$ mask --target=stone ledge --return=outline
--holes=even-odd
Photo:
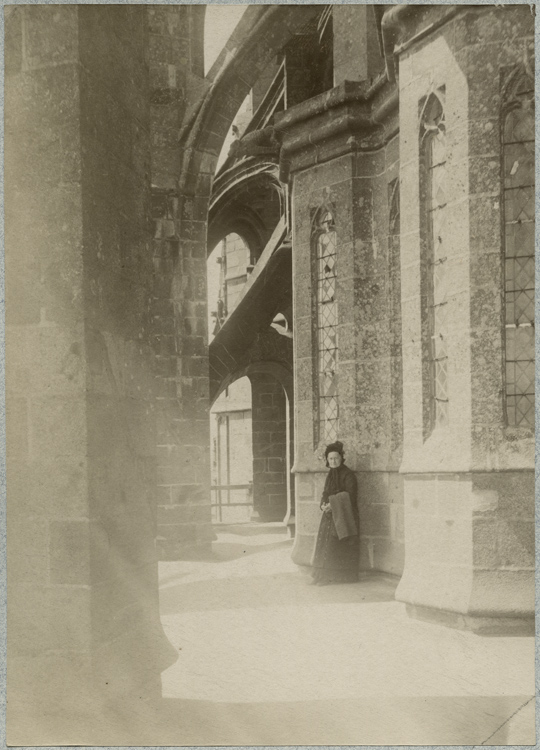
[[[535,617],[496,617],[469,615],[416,605],[406,604],[406,611],[409,617],[416,619],[462,630],[470,631],[480,636],[517,637],[533,637],[535,633]]]

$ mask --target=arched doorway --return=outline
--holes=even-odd
[[[245,523],[252,520],[253,502],[253,467],[252,390],[249,378],[242,377],[223,390],[210,409],[211,464],[211,499],[213,524]]]
[[[288,527],[290,535],[294,535],[295,525],[295,501],[293,476],[291,472],[294,460],[294,408],[292,372],[279,362],[260,361],[249,364],[224,379],[214,401],[214,406],[228,390],[248,379],[251,385],[251,425],[253,438],[252,447],[253,466],[252,475],[253,486],[252,491],[253,520],[264,522],[281,521]]]

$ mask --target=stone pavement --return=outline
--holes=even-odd
[[[534,744],[534,639],[513,637],[487,638],[407,618],[403,605],[393,599],[396,581],[383,576],[368,578],[357,584],[316,587],[309,585],[309,577],[290,561],[291,542],[281,526],[249,526],[221,527],[211,560],[160,563],[161,616],[166,633],[179,652],[179,661],[163,674],[163,698],[159,721],[146,724],[153,744],[199,745],[396,744],[478,745]]]
[[[530,638],[487,638],[407,618],[403,605],[393,600],[396,581],[383,576],[368,578],[356,584],[316,587],[309,585],[309,577],[290,561],[292,543],[280,525],[221,527],[211,559],[160,563],[161,620],[170,640],[179,651],[179,660],[163,674],[163,698],[154,702],[131,700],[99,707],[89,705],[83,716],[72,712],[27,717],[26,745],[149,746],[248,745],[534,745],[534,640]]]

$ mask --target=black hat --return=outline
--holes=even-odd
[[[328,445],[325,450],[325,458],[327,458],[329,453],[334,452],[339,453],[343,459],[344,455],[344,448],[343,443],[339,441],[335,441],[335,442]]]

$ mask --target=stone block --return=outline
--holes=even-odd
[[[75,61],[77,52],[77,38],[78,10],[75,6],[31,6],[25,9],[25,64],[30,68],[35,68]]]
[[[294,340],[295,356],[299,359],[303,359],[312,358],[313,346],[314,346],[312,324],[311,317],[307,317],[305,318],[295,318],[294,324],[295,336]]]
[[[404,565],[404,544],[378,538],[366,538],[362,537],[360,541],[360,548],[359,567],[360,571],[378,571],[398,576],[402,574]]]
[[[71,330],[55,325],[43,327],[33,328],[27,332],[25,351],[29,380],[29,389],[39,397],[46,393],[51,396],[60,395],[80,394],[84,390],[85,378],[84,345],[82,341],[82,329],[78,326]]]
[[[389,508],[390,528],[390,535],[393,540],[396,539],[403,540],[404,534],[404,509],[402,505],[391,504]]]
[[[23,32],[22,28],[24,13],[24,8],[13,8],[9,14],[6,14],[5,25],[5,69],[6,75],[14,75],[20,72],[22,68],[22,62]]]
[[[535,564],[534,524],[532,520],[507,519],[499,521],[497,526],[498,556],[500,566],[506,568],[518,568],[533,569]]]
[[[300,474],[295,476],[295,494],[297,498],[303,498],[312,499],[314,495],[314,489],[312,480],[310,475]]]
[[[78,587],[60,588],[27,586],[11,588],[9,593],[10,605],[8,619],[8,626],[10,634],[10,648],[12,655],[44,653],[48,651],[85,651],[89,649],[91,634],[90,607],[90,589]]]
[[[484,518],[480,519],[475,519],[473,526],[473,566],[484,569],[496,569],[499,563],[498,546],[498,525],[496,519],[490,518]]]
[[[313,362],[312,358],[304,358],[302,359],[296,359],[295,366],[295,395],[298,400],[303,401],[309,400],[312,396],[313,392]]]
[[[51,583],[55,584],[86,585],[90,584],[90,524],[85,520],[80,521],[50,521],[50,529],[49,550]]]
[[[18,397],[12,397],[8,399],[6,407],[6,428],[9,439],[9,446],[7,450],[8,459],[12,458],[22,462],[28,457],[29,443],[29,409],[27,399]]]
[[[534,602],[534,570],[479,570],[474,572],[473,582],[468,610],[473,615],[487,616],[532,617],[535,611]]]
[[[295,280],[293,292],[293,305],[295,321],[301,318],[307,318],[311,316],[314,305],[314,300],[311,291],[312,284],[311,269],[311,260],[308,252],[305,260],[306,270],[300,270],[300,265],[301,261],[295,259],[295,269],[294,278]]]
[[[339,368],[339,396],[340,404],[344,409],[348,406],[354,407],[356,404],[357,378],[357,363],[353,361],[348,363],[341,361],[338,366]]]
[[[362,535],[375,536],[390,536],[391,532],[390,519],[390,510],[387,504],[371,504],[369,505],[362,505],[360,509],[360,527]]]
[[[388,356],[390,343],[390,332],[389,328],[380,324],[367,324],[356,327],[357,356],[361,360],[379,359]]]
[[[20,268],[15,272],[8,271],[6,293],[6,320],[8,325],[27,325],[39,323],[41,314],[41,302],[39,294],[39,270],[38,263],[34,262],[27,266]]]
[[[501,238],[500,233],[500,199],[488,196],[478,195],[472,195],[469,199],[469,220],[470,226],[475,226],[475,240],[477,243],[481,241],[485,247],[495,249],[500,247]]]
[[[109,642],[122,636],[122,632],[130,629],[129,616],[133,615],[141,590],[137,593],[132,584],[127,580],[115,577],[111,569],[110,574],[103,580],[92,587],[93,629],[93,635],[97,643]]]
[[[314,502],[297,501],[296,508],[296,521],[297,531],[301,534],[316,534],[319,526],[321,516],[320,503],[320,496],[317,496]]]
[[[521,472],[506,472],[481,474],[475,473],[473,479],[473,493],[495,492],[497,496],[497,512],[500,517],[532,520],[534,516],[534,471],[523,471]]]
[[[45,460],[53,460],[61,456],[83,455],[86,449],[86,412],[84,400],[77,398],[67,398],[55,397],[47,398],[33,399],[30,406],[31,454],[33,459],[40,461]]]
[[[109,544],[109,562],[110,568],[114,575],[133,575],[133,568],[147,564],[156,563],[156,555],[154,535],[155,531],[154,523],[148,523],[148,517],[143,515],[144,508],[129,507],[118,507],[115,513],[104,519],[107,531]],[[135,586],[137,578],[135,575]]]
[[[305,533],[301,533],[297,530],[295,537],[293,550],[291,555],[292,561],[298,565],[310,565],[315,545],[315,536]]]
[[[389,500],[389,485],[388,487],[389,475],[385,472],[360,471],[357,475],[358,477],[359,501],[360,505],[371,504],[386,504]]]
[[[158,544],[160,540],[162,536],[168,545],[173,545],[194,544],[197,540],[197,526],[194,524],[168,524],[167,526],[158,528]]]
[[[54,728],[46,729],[44,723],[38,720],[29,721],[29,716],[55,716],[59,706],[71,714],[81,716],[88,710],[92,700],[92,660],[89,653],[67,653],[49,652],[40,655],[8,656],[7,663],[9,677],[8,698],[9,705],[7,721],[8,741],[15,745],[34,745],[38,742],[53,742]],[[57,686],[53,692],[50,688],[51,684]]]
[[[471,277],[472,281],[470,322],[473,328],[478,327],[496,329],[500,336],[500,326],[493,321],[500,319],[502,306],[500,292],[503,275],[500,252],[484,253],[471,259]]]
[[[268,471],[271,472],[283,474],[282,473],[285,469],[285,463],[283,458],[268,458]]]
[[[209,507],[206,505],[178,505],[167,507],[158,507],[158,524],[161,526],[172,524],[187,524],[191,523],[202,524],[206,524],[209,519]]]
[[[70,456],[60,456],[52,458],[45,457],[24,465],[19,462],[10,463],[8,467],[8,503],[11,495],[18,498],[17,506],[13,505],[13,514],[47,516],[87,516],[89,512],[86,462],[81,454]]]
[[[49,582],[49,526],[40,519],[15,517],[10,514],[8,525],[8,553],[10,561],[8,568],[8,581],[10,585],[19,584],[29,584],[46,586]]]

